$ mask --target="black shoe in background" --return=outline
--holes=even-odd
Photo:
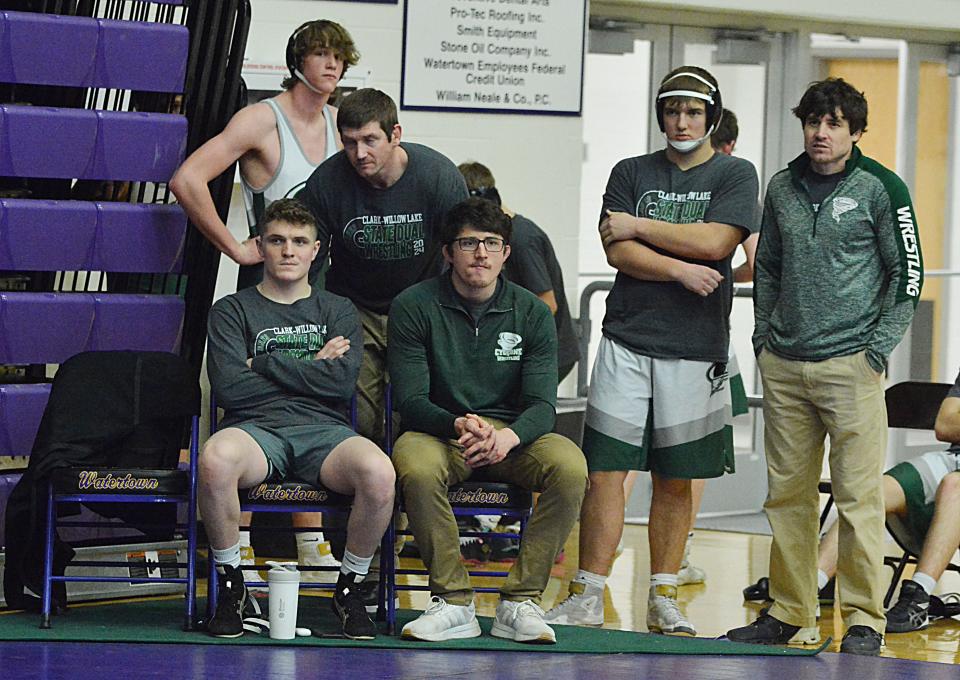
[[[820,604],[829,605],[833,605],[835,598],[835,588],[836,580],[835,577],[829,580],[825,586],[818,591],[818,599]]]
[[[769,595],[769,578],[765,576],[760,578],[757,582],[743,589],[743,597],[745,601],[768,601],[771,599]]]

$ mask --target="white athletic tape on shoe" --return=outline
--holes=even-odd
[[[270,625],[268,621],[264,619],[253,617],[248,617],[243,620],[243,629],[257,634],[262,634],[269,631]],[[313,632],[310,628],[298,627],[294,630],[297,637],[307,637],[311,636]]]

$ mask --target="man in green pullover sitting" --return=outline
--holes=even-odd
[[[388,365],[403,430],[392,455],[411,528],[430,576],[431,603],[422,616],[403,627],[403,638],[434,641],[480,636],[468,573],[462,562],[456,521],[446,494],[448,486],[468,479],[510,483],[542,494],[525,532],[517,560],[503,586],[491,634],[521,642],[554,644],[554,632],[544,621],[539,602],[553,563],[578,516],[587,481],[586,465],[581,451],[570,440],[550,432],[554,424],[557,381],[555,326],[549,308],[531,293],[507,281],[500,273],[510,253],[511,222],[492,202],[472,197],[450,210],[440,233],[449,272],[411,287],[396,297],[390,309],[388,328]]]
[[[892,172],[862,154],[856,145],[867,126],[867,103],[863,95],[841,78],[812,83],[793,112],[803,128],[804,152],[768,184],[756,262],[754,290],[755,327],[753,342],[763,383],[768,492],[765,508],[773,533],[770,561],[770,595],[776,603],[753,624],[727,632],[731,640],[771,644],[816,644],[818,492],[825,438],[829,434],[831,479],[839,516],[838,591],[845,632],[840,651],[864,655],[879,655],[885,625],[882,598],[884,511],[881,475],[885,459],[887,426],[883,379],[887,358],[907,329],[920,296],[923,273],[916,219],[906,185]]]

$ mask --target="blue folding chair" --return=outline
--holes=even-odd
[[[265,482],[239,491],[241,511],[274,513],[317,512],[348,516],[352,507],[352,497],[332,492],[317,482],[311,483],[300,480],[285,480],[280,482]],[[389,611],[385,605],[385,597],[390,588],[387,581],[392,573],[388,555],[393,555],[389,536],[386,532],[381,543],[380,570],[381,578],[378,588],[376,620],[387,620],[390,628],[394,625],[393,601],[391,601]],[[325,571],[334,572],[334,580],[328,583],[301,582],[300,588],[307,589],[334,590],[340,568],[331,566],[298,566],[300,571]],[[208,602],[208,617],[215,612],[218,576],[212,558],[209,562]],[[304,531],[345,532],[346,528],[312,527],[285,527],[279,530],[297,533]],[[217,430],[217,406],[211,395],[211,434]],[[351,399],[350,412],[351,426],[356,430],[357,414],[356,396]],[[255,571],[260,568],[256,566],[241,566],[242,570]],[[245,581],[247,586],[257,586],[259,582]]]
[[[196,513],[200,385],[187,361],[166,352],[85,352],[63,363],[55,378],[30,460],[35,479],[48,479],[46,498],[41,628],[50,628],[54,583],[103,582],[183,584],[186,589],[185,630],[195,626],[197,518]],[[172,563],[68,559],[62,570],[53,568],[59,527],[118,527],[134,528],[155,537],[187,536],[186,558]],[[80,503],[105,516],[105,520],[61,520],[61,505]],[[127,575],[66,575],[66,570],[73,567],[113,568],[127,571]],[[185,470],[179,464],[181,438],[190,422],[189,462]],[[184,508],[185,521],[177,521],[177,506]],[[151,511],[163,506],[170,510],[162,515]],[[122,524],[109,519],[121,516]],[[163,574],[175,567],[173,575]]]

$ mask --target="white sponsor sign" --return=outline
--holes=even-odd
[[[404,38],[404,62],[401,105],[403,109],[434,109],[497,112],[520,112],[577,115],[581,112],[581,100],[586,0],[407,0],[405,7]]]

